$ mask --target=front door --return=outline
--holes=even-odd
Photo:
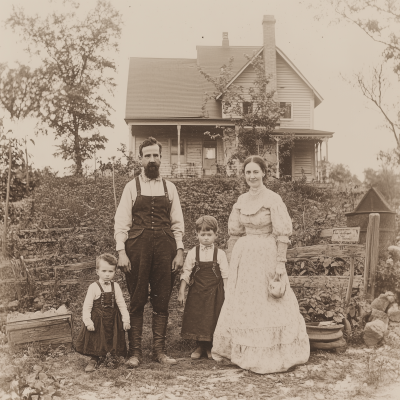
[[[216,174],[217,170],[217,144],[216,140],[212,140],[214,141],[204,141],[203,144],[203,166],[204,174],[207,175],[212,175]]]

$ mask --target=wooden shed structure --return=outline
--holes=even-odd
[[[392,209],[382,194],[378,189],[371,187],[365,194],[354,210],[345,214],[347,219],[347,227],[360,227],[360,243],[365,243],[366,239],[366,235],[370,213],[380,213],[379,243],[380,251],[386,251],[388,246],[394,243],[395,237],[396,219],[395,221],[396,214]]]

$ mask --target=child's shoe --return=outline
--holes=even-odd
[[[191,354],[191,358],[195,360],[200,359],[201,357],[203,352],[203,348],[200,346],[196,348],[195,351]]]
[[[91,372],[95,371],[97,364],[97,360],[93,359],[91,359],[85,369],[85,372]]]

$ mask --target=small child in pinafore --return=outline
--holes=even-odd
[[[126,356],[127,352],[125,337],[125,331],[130,330],[130,319],[120,286],[112,280],[115,274],[117,266],[117,260],[113,255],[105,253],[96,258],[96,272],[100,279],[90,285],[84,302],[82,312],[84,325],[79,334],[75,344],[75,350],[81,354],[91,356],[91,358],[85,370],[86,372],[90,372],[94,371],[99,361],[99,357],[104,357],[109,353],[119,356]]]
[[[190,285],[183,316],[181,336],[185,339],[193,339],[197,341],[197,348],[191,355],[191,359],[199,359],[204,352],[211,360],[211,352],[213,335],[224,300],[224,287],[227,281],[228,273],[228,263],[225,252],[217,247],[214,243],[217,237],[218,227],[217,220],[211,216],[202,216],[196,222],[196,230],[199,244],[188,252],[181,275],[181,284],[178,296],[178,302],[183,305],[186,285]]]

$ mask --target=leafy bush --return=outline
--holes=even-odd
[[[380,260],[377,269],[375,287],[375,291],[378,295],[380,293],[384,293],[387,291],[391,291],[397,294],[397,298],[400,298],[400,261],[395,262],[390,258],[386,260]]]
[[[297,297],[299,300],[300,311],[307,322],[317,322],[327,320],[333,320],[336,322],[341,323],[345,315],[345,311],[343,307],[343,293],[341,293],[339,288],[329,284],[328,283],[324,289],[304,289],[301,293],[297,293]]]

